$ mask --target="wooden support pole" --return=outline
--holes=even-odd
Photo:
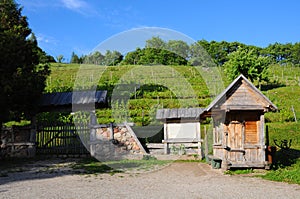
[[[35,146],[36,140],[37,127],[36,120],[36,116],[33,116],[31,120],[30,138],[29,142],[32,143],[33,143],[33,145],[29,145],[28,148],[28,156],[30,157],[34,157],[36,154],[36,144]]]
[[[208,154],[208,138],[207,133],[206,126],[204,126],[204,131],[205,139],[204,137],[205,143],[205,158],[207,158]]]
[[[114,138],[114,133],[113,124],[111,121],[110,125],[109,129],[110,127],[110,139],[113,140]]]
[[[95,156],[95,151],[96,153],[95,149],[96,149],[95,143],[96,137],[96,128],[95,130],[94,126],[96,122],[95,111],[91,111],[90,114],[90,152],[91,156]]]
[[[164,127],[164,140],[168,140],[168,135],[167,137],[168,133],[167,125],[165,122]],[[164,154],[168,154],[169,152],[169,148],[168,150],[169,146],[168,142],[164,142]]]

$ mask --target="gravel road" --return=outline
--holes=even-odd
[[[28,199],[42,198],[45,199],[73,199],[82,198],[86,199],[93,198],[153,198],[218,198],[229,199],[242,198],[252,199],[267,198],[277,199],[290,198],[300,198],[300,186],[284,183],[268,181],[258,178],[246,176],[234,176],[224,175],[221,170],[212,169],[209,165],[201,163],[175,163],[175,162],[165,167],[151,172],[137,174],[133,173],[118,173],[114,175],[107,174],[91,175],[83,175],[76,174],[66,166],[56,170],[49,170],[42,164],[29,165],[27,169],[21,170],[17,172],[9,173],[5,176],[0,177],[0,198],[11,199],[19,198]]]

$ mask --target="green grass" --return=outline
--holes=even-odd
[[[245,169],[241,170],[243,169],[240,169],[236,170],[229,170],[224,172],[224,174],[229,175],[238,175],[249,174],[254,173],[253,169]]]
[[[267,174],[262,176],[261,177],[268,180],[284,182],[296,184],[299,184],[300,186],[300,159],[298,159],[296,163],[295,163],[290,166],[281,168],[267,172]]]
[[[51,73],[46,82],[45,92],[55,92],[72,91],[76,81],[76,88],[81,89],[88,89],[95,85],[100,90],[108,90],[109,98],[119,81],[126,83],[136,81],[140,83],[142,87],[138,90],[136,94],[131,93],[131,98],[128,105],[130,119],[138,125],[149,124],[151,121],[153,107],[169,108],[188,107],[193,103],[187,99],[179,101],[177,95],[168,88],[154,84],[162,81],[178,90],[184,90],[177,85],[180,78],[184,78],[190,85],[197,98],[197,105],[200,107],[205,107],[211,102],[212,98],[206,84],[201,75],[198,68],[190,66],[166,66],[161,68],[148,66],[110,66],[110,67],[94,65],[66,64],[55,63],[51,63]],[[294,121],[294,116],[291,110],[293,106],[297,118],[300,118],[300,103],[298,103],[300,90],[300,67],[296,67],[288,65],[282,66],[276,64],[269,67],[269,78],[272,83],[263,86],[265,95],[280,108],[280,113],[270,113],[266,115],[267,121],[277,122]],[[111,111],[109,109],[98,111],[99,115],[98,119],[100,123],[114,122]],[[219,71],[223,79],[224,86],[230,84],[221,67]],[[181,95],[186,96],[186,94]]]

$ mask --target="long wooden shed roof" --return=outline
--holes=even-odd
[[[199,119],[200,114],[206,109],[204,108],[177,108],[173,109],[158,109],[156,113],[156,119],[158,120],[175,119]]]
[[[40,101],[40,107],[43,109],[47,108],[49,109],[53,109],[61,107],[65,107],[72,108],[72,105],[79,106],[83,106],[97,104],[106,104],[107,102],[107,92],[106,90],[103,90],[99,91],[84,91],[64,92],[59,92],[43,94]]]

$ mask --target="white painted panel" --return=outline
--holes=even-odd
[[[176,138],[200,138],[200,124],[198,123],[171,123],[167,124],[167,135],[169,139]]]

